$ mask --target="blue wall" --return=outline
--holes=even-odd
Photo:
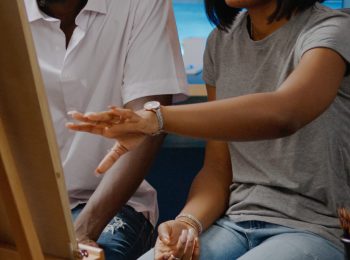
[[[212,25],[208,21],[204,9],[204,0],[173,0],[173,4],[177,25],[179,34],[180,42],[182,42],[184,38],[195,37],[207,37],[211,30],[213,29]],[[324,4],[332,8],[339,8],[343,7],[343,0],[327,0]],[[344,0],[349,3],[350,0]]]

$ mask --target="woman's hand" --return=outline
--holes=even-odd
[[[153,112],[141,110],[137,112],[127,109],[118,109],[112,106],[110,110],[96,113],[90,113],[84,114],[74,111],[68,113],[72,116],[72,118],[80,122],[81,123],[69,123],[65,126],[70,129],[76,131],[86,132],[103,136],[109,138],[117,139],[116,143],[113,147],[107,154],[96,169],[96,173],[101,174],[105,172],[125,153],[139,146],[146,138],[148,133],[153,131],[151,126],[150,130],[147,128],[148,124],[152,124],[152,118],[157,123],[155,116]]]
[[[118,139],[120,136],[132,134],[137,134],[150,135],[158,131],[158,122],[155,113],[151,111],[140,110],[136,112],[129,109],[125,109],[114,107],[110,107],[110,110],[106,111],[84,114],[74,111],[69,112],[73,119],[80,121],[81,123],[77,124],[73,123],[68,123],[66,126],[72,130],[87,132],[94,134],[101,135],[105,137]]]
[[[158,229],[158,236],[157,241],[155,247],[155,259],[158,260],[168,259],[169,260],[195,260],[199,259],[199,242],[198,235],[194,229],[186,223],[176,220],[172,220],[161,224]]]

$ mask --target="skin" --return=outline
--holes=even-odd
[[[230,157],[228,148],[226,142],[214,141],[208,141],[206,147],[205,157],[203,166],[193,181],[186,204],[180,213],[189,213],[201,221],[204,229],[208,227],[218,218],[224,213],[228,205],[230,192],[229,188],[232,181],[232,174]],[[196,244],[194,248],[191,242],[191,238],[188,234],[186,241],[181,244],[181,235],[183,231],[192,229],[192,227],[178,220],[172,220],[163,223],[159,226],[158,231],[159,236],[156,243],[155,250],[155,259],[159,260],[163,259],[172,254],[184,260],[199,259],[199,247],[198,232],[195,233]],[[207,87],[208,100],[215,100],[215,89],[212,87]]]
[[[286,19],[281,19],[280,21],[276,21],[272,23],[269,23],[266,18],[272,14],[276,8],[276,2],[268,0],[248,0],[244,1],[240,0],[225,0],[227,5],[233,8],[246,8],[250,17],[252,25],[253,36],[253,40],[261,40],[275,31],[289,21]]]
[[[105,175],[101,182],[74,223],[76,233],[79,241],[87,241],[91,240],[96,241],[103,230],[108,223],[116,214],[135,192],[145,177],[148,172],[165,136],[161,135],[153,137],[141,135],[140,145],[120,158],[111,171]],[[155,100],[169,104],[171,103],[171,96],[150,96],[129,102],[125,108],[137,110],[142,108],[144,103],[148,101]],[[153,112],[146,112],[152,115]],[[114,163],[113,159],[111,162]]]
[[[291,135],[318,117],[328,108],[335,98],[346,69],[346,63],[340,55],[331,49],[321,48],[315,48],[306,52],[297,67],[276,91],[272,92],[252,94],[218,101],[196,104],[176,106],[163,106],[161,110],[164,120],[164,130],[171,133],[207,139],[206,156],[203,168],[193,182],[187,202],[182,212],[191,214],[200,220],[203,225],[204,229],[210,226],[224,211],[227,207],[229,192],[228,188],[232,181],[232,173],[226,141],[249,141],[281,138]],[[155,116],[148,117],[139,112],[120,109],[114,109],[109,111],[95,114],[95,119],[108,122],[108,117],[122,117],[124,121],[120,125],[104,126],[73,124],[67,125],[70,129],[89,132],[118,139],[122,138],[126,133],[143,134],[147,135],[155,131],[158,126]],[[267,22],[276,5],[275,1],[264,0],[230,1],[225,2],[232,7],[247,8],[256,33],[252,40],[262,40],[285,24],[287,20],[270,23]],[[163,223],[159,228],[159,238],[155,249],[158,254],[156,259],[171,259],[169,252],[176,256],[186,260],[191,258],[186,250],[192,251],[194,257],[198,257],[196,251],[190,247],[184,250],[176,246],[181,236],[180,230],[191,228],[178,221],[171,221]],[[215,99],[214,86],[207,86],[210,101]]]
[[[47,3],[46,7],[42,8],[43,11],[52,17],[56,18],[61,20],[60,28],[64,33],[66,37],[66,48],[68,45],[74,30],[76,27],[75,21],[76,17],[83,8],[87,1],[75,0],[65,1],[67,0],[46,0]]]
[[[153,137],[143,135],[139,135],[139,142],[143,145],[138,145],[117,162],[113,170],[103,178],[101,182],[74,223],[77,239],[79,242],[94,246],[98,246],[95,241],[96,241],[105,227],[116,214],[135,192],[143,180],[149,169],[163,141],[165,135],[161,135]],[[67,47],[76,26],[75,21],[76,17],[84,6],[79,0],[63,1],[46,1],[49,3],[44,10],[47,14],[61,20],[61,29],[66,37],[66,45]],[[125,104],[125,108],[133,110],[138,110],[142,108],[144,103],[155,99],[163,104],[171,104],[171,95],[164,95],[162,96],[151,96],[138,99]],[[144,115],[152,116],[153,112],[145,112]],[[108,164],[114,164],[115,160],[111,159]],[[83,118],[78,116],[79,120],[84,120]],[[102,172],[107,171],[102,167]],[[133,135],[133,143],[135,138]]]

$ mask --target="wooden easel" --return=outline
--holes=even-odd
[[[37,61],[23,0],[0,0],[0,30],[1,34],[0,47],[0,171],[0,260],[87,259],[104,260],[102,249],[99,249],[77,244],[73,228],[62,170],[44,89]]]

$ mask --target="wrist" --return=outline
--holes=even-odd
[[[161,104],[157,101],[149,101],[144,104],[144,110],[147,111],[151,112],[150,118],[151,126],[149,127],[150,131],[151,132],[147,134],[153,135],[151,136],[162,134],[160,133],[164,132],[164,121],[161,109]]]
[[[84,239],[80,239],[82,240],[77,239],[77,243],[80,244],[86,245],[94,247],[99,247],[99,246],[96,241],[86,238]]]
[[[80,226],[73,225],[75,226],[75,233],[76,239],[78,242],[82,242],[88,240],[93,240],[98,238],[98,234],[97,236],[92,234],[92,232],[87,230],[87,228]]]
[[[158,123],[157,118],[154,112],[145,110],[140,110],[136,112],[141,118],[142,116],[142,122],[140,122],[139,131],[146,135],[150,135],[151,136],[155,134],[152,134],[158,131]]]
[[[194,216],[190,214],[185,213],[181,213],[174,219],[177,221],[179,221],[186,224],[188,226],[189,226],[194,229],[198,236],[199,235],[201,234],[203,230],[203,226],[199,219]]]
[[[87,218],[82,214],[85,212],[82,212],[75,221],[74,224],[74,228],[77,240],[79,241],[88,240],[97,240],[101,233],[104,227],[98,220],[93,217]]]

